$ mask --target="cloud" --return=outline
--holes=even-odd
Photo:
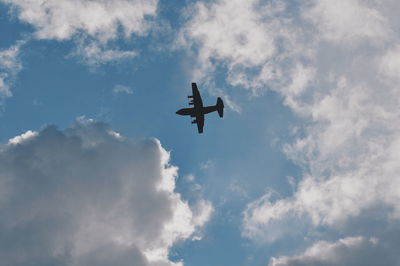
[[[145,1],[143,0],[121,0],[113,1],[97,0],[93,1],[75,0],[52,0],[48,1],[36,0],[32,1],[20,0],[2,0],[4,3],[9,4],[22,22],[32,25],[34,29],[34,36],[38,39],[56,40],[60,41],[73,40],[77,42],[77,48],[74,54],[85,57],[83,61],[89,64],[97,64],[129,58],[136,56],[137,51],[122,51],[114,47],[111,42],[121,38],[128,39],[132,36],[145,36],[151,27],[149,18],[156,16],[158,1],[154,0]]]
[[[293,197],[276,201],[267,210],[272,213],[279,210],[279,216],[266,215],[263,220],[267,224],[270,219],[282,217],[288,212],[307,213],[315,225],[328,225],[332,226],[360,213],[376,204],[388,205],[394,208],[392,214],[398,216],[398,194],[391,187],[397,185],[396,177],[396,163],[399,159],[395,151],[399,139],[398,122],[400,115],[397,111],[399,92],[385,81],[385,76],[392,73],[394,68],[392,63],[382,63],[390,67],[382,68],[380,64],[376,64],[376,57],[380,57],[382,53],[378,46],[373,49],[360,50],[359,54],[375,51],[375,53],[360,59],[357,55],[351,56],[350,52],[339,54],[338,48],[326,47],[322,45],[314,49],[325,49],[323,53],[335,53],[341,57],[329,63],[322,62],[324,58],[314,57],[315,65],[324,63],[322,70],[318,70],[313,82],[322,88],[306,88],[305,93],[310,92],[315,96],[313,100],[297,98],[290,105],[296,112],[296,106],[302,106],[312,124],[304,129],[305,137],[299,138],[292,144],[285,147],[285,151],[290,158],[307,169],[307,173],[299,183]],[[343,70],[345,56],[351,57],[354,61]],[[387,62],[387,54],[379,61]],[[254,214],[260,210],[257,206],[253,210]],[[324,24],[319,25],[326,30]],[[346,47],[347,43],[341,43]],[[375,74],[381,72],[380,76]],[[365,197],[366,192],[369,196]]]
[[[115,85],[112,90],[113,93],[116,94],[122,94],[120,93],[128,94],[132,94],[133,92],[131,88],[127,86],[121,85]]]
[[[298,15],[295,16],[286,1],[264,1],[254,0],[248,1],[236,0],[232,1],[220,0],[205,4],[201,2],[196,3],[190,10],[186,23],[180,32],[178,43],[181,47],[188,49],[196,55],[196,62],[192,71],[192,79],[204,84],[211,93],[222,95],[229,100],[227,104],[232,110],[240,112],[239,104],[230,100],[230,94],[219,85],[215,74],[225,70],[227,84],[233,87],[248,89],[253,96],[262,95],[269,89],[280,91],[284,90],[285,100],[289,102],[294,102],[292,98],[300,95],[304,88],[308,86],[315,73],[315,69],[310,63],[309,58],[314,51],[309,47],[303,46],[304,42],[313,44],[312,33],[308,31],[303,31],[296,27],[300,19]]]
[[[344,42],[351,45],[352,43],[364,40],[380,42],[382,38],[386,39],[390,33],[390,28],[387,20],[383,14],[381,13],[369,3],[356,0],[336,1],[322,0],[309,1],[311,6],[304,14],[304,16],[311,20],[314,25],[318,25],[318,31],[323,38],[331,42],[337,43]]]
[[[201,170],[205,170],[214,168],[215,167],[215,163],[214,160],[210,159],[207,160],[203,162],[199,164],[201,165],[199,166]]]
[[[26,42],[23,41],[18,41],[16,44],[4,50],[0,50],[0,94],[2,98],[10,97],[12,96],[11,87],[15,80],[17,75],[22,69],[22,64],[19,57],[20,55],[20,50],[21,46]]]
[[[155,16],[157,8],[157,0],[146,1],[138,0],[120,0],[111,2],[102,0],[90,1],[75,0],[71,1],[63,0],[54,0],[46,1],[36,0],[32,1],[20,0],[3,0],[4,3],[9,4],[14,7],[19,19],[24,22],[31,24],[35,29],[35,34],[38,39],[47,39],[68,40],[82,32],[94,38],[97,38],[104,42],[116,38],[120,27],[125,37],[129,37],[133,34],[141,35],[145,34],[149,26],[145,16]]]
[[[336,242],[332,243],[325,241],[318,241],[299,255],[288,257],[286,256],[278,258],[272,258],[269,266],[300,266],[302,265],[306,266],[320,265],[318,266],[339,265],[394,265],[390,257],[385,257],[385,253],[384,250],[376,250],[376,247],[379,241],[373,238],[355,237],[348,237],[346,238],[340,239]]]
[[[0,0],[3,3],[7,4],[19,20],[32,26],[34,38],[42,40],[71,41],[75,43],[75,48],[67,56],[76,58],[82,63],[94,67],[104,64],[124,61],[137,57],[140,52],[134,49],[122,49],[117,41],[131,41],[133,37],[139,38],[144,37],[148,34],[154,23],[150,20],[157,15],[158,0],[119,0],[115,1],[97,0],[93,1],[77,0],[52,0],[48,1],[36,0],[32,1],[22,0]],[[17,74],[23,69],[19,58],[20,48],[33,37],[24,40],[19,41],[8,49],[0,51],[0,94],[2,98],[12,97],[11,88],[16,79]]]
[[[294,136],[294,141],[284,147],[285,154],[303,169],[303,175],[296,178],[292,197],[280,198],[269,190],[266,194],[250,203],[244,212],[243,235],[253,239],[273,241],[295,234],[303,235],[320,233],[314,243],[317,247],[324,241],[324,230],[349,235],[349,228],[357,228],[364,243],[381,234],[390,223],[400,219],[399,176],[400,157],[398,152],[400,143],[400,94],[398,88],[398,48],[395,44],[400,40],[395,34],[399,20],[393,13],[400,5],[394,1],[364,1],[348,0],[337,2],[320,0],[298,1],[289,6],[286,1],[229,1],[220,0],[210,4],[197,4],[182,33],[183,44],[195,54],[200,67],[194,70],[194,75],[203,76],[207,83],[217,83],[218,77],[213,74],[215,68],[226,72],[225,83],[231,87],[249,89],[255,96],[272,89],[281,95],[284,103],[303,121],[303,126]],[[252,36],[253,32],[262,32],[246,43],[233,35]],[[376,243],[377,249],[382,247],[383,240]],[[314,260],[322,259],[316,252]],[[377,209],[381,215],[372,215]],[[226,47],[224,37],[231,46]],[[352,265],[350,260],[344,265]]]
[[[102,64],[109,63],[118,62],[134,58],[138,55],[138,52],[131,50],[121,50],[118,48],[112,47],[114,48],[109,48],[110,45],[108,43],[104,44],[94,41],[79,41],[74,52],[73,52],[68,56],[74,56],[80,58],[80,62],[92,66],[98,66]]]
[[[212,3],[197,2],[194,6],[191,13],[187,15],[188,19],[187,23],[181,31],[180,38],[180,45],[188,47],[198,47],[198,67],[193,74],[195,80],[203,80],[217,67],[211,59],[216,59],[227,67],[230,79],[238,68],[245,69],[248,67],[260,66],[270,59],[275,50],[274,41],[275,32],[273,28],[275,26],[265,22],[262,15],[255,12],[257,1],[253,0],[249,1],[242,1],[238,0],[230,1],[223,0]],[[263,10],[267,10],[266,6]]]
[[[30,139],[36,136],[37,136],[38,132],[33,131],[29,130],[28,131],[18,136],[12,137],[14,138],[9,139],[8,143],[10,144],[14,144],[14,145],[25,142],[25,141]]]
[[[396,46],[386,51],[381,57],[377,57],[379,58],[377,64],[381,65],[380,66],[380,73],[386,77],[384,78],[390,78],[394,79],[394,82],[398,80],[400,76],[400,46]]]
[[[183,262],[171,262],[168,258],[169,249],[174,243],[198,235],[198,229],[208,221],[212,208],[209,202],[201,199],[192,207],[174,191],[178,168],[169,164],[169,153],[162,148],[159,140],[153,139],[136,141],[125,138],[110,129],[108,125],[90,120],[78,119],[73,126],[64,130],[59,130],[53,126],[47,126],[38,132],[29,132],[13,139],[1,146],[0,157],[0,254],[3,264],[12,265],[144,265],[183,265]]]

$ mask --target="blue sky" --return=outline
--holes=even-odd
[[[0,4],[0,91],[2,99],[0,116],[1,170],[0,214],[18,219],[13,223],[0,217],[0,234],[17,246],[0,243],[8,265],[153,265],[366,265],[365,262],[398,265],[400,258],[392,252],[398,243],[387,235],[398,231],[397,170],[399,164],[397,123],[399,119],[397,77],[400,70],[397,26],[399,21],[392,13],[398,5],[389,0],[387,6],[377,2],[365,3],[354,0],[344,0],[337,4],[321,0],[305,1],[184,1],[180,2],[119,0],[112,5],[103,1],[36,1],[2,0]],[[186,106],[191,82],[197,82],[205,104],[214,105],[218,95],[224,99],[226,108],[223,120],[216,114],[207,114],[204,134],[198,135],[189,118],[177,116],[174,111]],[[36,249],[20,241],[20,228],[28,240],[38,235],[42,245]],[[54,208],[40,199],[39,194],[50,195],[47,200],[56,202],[65,195],[75,195],[75,199],[64,199]],[[103,189],[105,184],[111,188],[103,197],[91,188]],[[70,217],[65,221],[61,219],[63,207]],[[157,182],[167,182],[160,193]],[[91,201],[91,196],[104,204],[99,206]],[[92,233],[84,224],[100,230]],[[5,256],[7,250],[14,250],[15,254]],[[365,254],[377,254],[373,261]],[[123,87],[130,93],[114,91]],[[17,255],[24,250],[26,256]],[[103,165],[98,158],[106,159]]]

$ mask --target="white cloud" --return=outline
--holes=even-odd
[[[117,48],[109,48],[107,44],[101,44],[95,41],[85,42],[81,41],[77,46],[75,51],[69,55],[72,56],[76,56],[81,58],[81,62],[92,66],[96,66],[107,63],[117,62],[134,58],[138,55],[138,52],[131,50],[121,50]]]
[[[395,35],[400,21],[393,13],[400,5],[395,1],[359,1],[353,0],[333,1],[317,0],[296,2],[288,6],[286,1],[236,1],[229,2],[221,0],[209,5],[197,4],[195,10],[182,33],[186,44],[197,56],[200,67],[194,70],[194,75],[206,76],[207,82],[211,84],[219,78],[212,74],[218,66],[226,69],[226,83],[233,87],[246,88],[257,94],[267,89],[271,89],[282,95],[285,104],[304,120],[304,126],[298,132],[294,142],[285,146],[284,150],[288,157],[302,167],[304,174],[295,185],[293,195],[286,198],[277,198],[269,192],[249,204],[244,213],[243,235],[254,239],[273,241],[282,238],[289,234],[305,234],[310,231],[317,231],[322,227],[337,232],[345,231],[353,220],[358,219],[360,234],[378,235],[385,229],[385,224],[400,219],[400,184],[397,177],[400,170],[399,144],[400,140],[400,94],[398,88],[398,48],[393,44],[399,42],[399,37]],[[264,32],[243,45],[232,37],[238,34],[248,34],[252,30]],[[363,231],[364,224],[373,224],[378,217],[368,214],[377,207],[384,214],[379,217],[380,225]],[[234,25],[247,25],[248,29],[231,27],[225,18],[235,16]],[[231,47],[216,42],[226,37]]]
[[[239,78],[236,74],[237,71],[251,67],[264,65],[271,57],[275,53],[274,38],[277,33],[275,32],[277,25],[269,22],[262,17],[272,11],[267,10],[273,6],[266,6],[262,8],[266,14],[256,12],[258,0],[245,1],[237,0],[231,1],[223,0],[212,3],[207,3],[198,2],[193,8],[194,11],[187,15],[189,19],[181,33],[180,45],[191,47],[198,46],[198,64],[199,68],[195,69],[193,76],[194,80],[204,80],[213,72],[216,66],[212,59],[215,59],[228,68],[229,78],[233,80]]]
[[[228,93],[217,86],[214,73],[218,73],[217,69],[221,68],[226,70],[226,80],[229,85],[250,90],[253,95],[263,94],[267,88],[278,91],[285,90],[286,101],[295,102],[291,98],[295,96],[300,97],[315,73],[315,68],[310,65],[310,57],[314,52],[312,47],[303,46],[304,42],[313,44],[312,33],[296,28],[299,18],[291,17],[290,5],[284,1],[261,1],[257,0],[245,1],[240,0],[230,1],[221,0],[206,4],[199,2],[193,7],[193,13],[188,14],[188,21],[180,33],[179,45],[195,51],[197,57],[192,74],[192,79],[204,84],[214,94],[224,95],[228,105],[232,110],[240,112],[240,108],[237,103],[231,101]]]
[[[399,199],[397,174],[399,170],[398,144],[400,139],[398,122],[400,113],[394,111],[399,104],[396,92],[388,90],[384,92],[371,88],[352,86],[343,81],[326,95],[314,103],[312,107],[312,113],[315,125],[308,128],[306,138],[298,139],[293,145],[288,145],[286,151],[288,156],[310,170],[298,184],[296,191],[292,197],[272,202],[268,200],[262,203],[250,206],[247,210],[247,218],[246,222],[249,235],[255,235],[258,230],[268,230],[269,223],[276,223],[292,214],[297,216],[308,215],[315,226],[326,225],[333,227],[341,226],[345,221],[381,204],[393,208],[390,214],[399,217]]]
[[[51,0],[47,1],[39,0],[30,1],[26,0],[3,0],[1,1],[11,6],[20,20],[33,26],[35,31],[34,34],[37,39],[60,40],[58,41],[73,40],[77,42],[77,48],[74,54],[84,57],[84,63],[93,64],[100,64],[118,60],[131,58],[137,55],[137,52],[130,50],[126,51],[111,47],[111,42],[120,38],[129,39],[132,35],[141,36],[146,35],[151,27],[149,18],[157,15],[158,0],[118,0],[114,1],[100,0],[91,1],[79,0]]]
[[[19,58],[21,46],[26,42],[23,41],[18,41],[16,44],[4,50],[0,50],[0,93],[1,97],[12,97],[11,86],[15,82],[16,76],[22,69],[22,65]]]
[[[134,49],[125,50],[118,47],[117,40],[130,40],[132,36],[141,37],[147,35],[153,25],[149,18],[157,16],[158,0],[119,0],[115,1],[101,0],[90,1],[82,0],[52,0],[48,1],[38,0],[0,0],[2,2],[9,5],[20,21],[27,23],[33,26],[35,38],[61,41],[72,40],[75,44],[75,49],[68,55],[77,57],[80,62],[92,66],[97,66],[107,63],[112,63],[131,59],[138,56],[139,52]],[[11,87],[15,81],[17,73],[23,69],[19,59],[20,48],[28,40],[23,40],[5,50],[0,51],[0,94],[3,98],[12,96]]]
[[[394,265],[386,262],[392,262],[390,258],[386,258],[381,255],[388,255],[383,252],[374,250],[379,241],[373,238],[355,237],[348,237],[346,238],[340,239],[336,242],[332,243],[325,241],[318,241],[299,255],[290,257],[286,256],[271,259],[270,266],[312,266],[317,265],[321,266],[336,265],[355,265]]]
[[[228,59],[232,64],[255,65],[260,65],[274,53],[273,39],[268,36],[270,26],[262,21],[262,17],[254,13],[253,10],[257,1],[245,1],[235,0],[233,1],[221,1],[211,4],[197,3],[195,17],[186,25],[185,32],[189,38],[196,40],[201,46],[201,59],[208,59],[214,56],[220,59]]]
[[[36,37],[40,39],[48,39],[67,40],[83,32],[85,34],[99,39],[103,42],[117,38],[120,26],[124,36],[128,37],[134,34],[141,35],[145,34],[149,26],[145,16],[152,16],[156,15],[157,6],[158,0],[121,0],[113,1],[97,0],[93,1],[71,0],[50,0],[46,1],[40,0],[29,1],[25,0],[2,0],[4,3],[11,4],[16,10],[19,19],[34,26],[36,31]]]
[[[313,6],[305,11],[304,16],[311,20],[315,26],[317,25],[318,30],[322,37],[335,43],[344,42],[351,45],[353,43],[365,39],[368,41],[379,42],[385,39],[390,35],[390,31],[388,23],[384,16],[376,9],[372,6],[368,6],[368,2],[356,0],[330,1],[328,0],[314,0],[309,4]]]
[[[8,143],[14,145],[16,145],[24,142],[28,140],[37,136],[38,132],[29,130],[28,131],[18,136],[12,137],[14,138],[9,139]]]
[[[340,48],[327,47],[322,44],[314,48],[322,54],[335,54],[339,57],[330,62],[326,62],[322,55],[313,58],[314,64],[320,66],[313,82],[317,89],[312,86],[301,89],[312,95],[312,99],[294,98],[290,96],[297,90],[281,91],[290,101],[285,101],[295,111],[307,114],[312,124],[304,129],[306,136],[298,139],[292,144],[285,146],[287,155],[309,171],[299,183],[293,197],[272,202],[268,200],[262,204],[248,205],[246,225],[248,236],[255,235],[259,228],[268,228],[269,222],[278,221],[293,213],[297,216],[308,215],[315,226],[322,225],[337,226],[371,208],[377,204],[382,204],[393,208],[392,216],[399,216],[398,193],[394,188],[399,186],[396,178],[399,158],[395,151],[400,138],[399,127],[400,114],[397,107],[400,103],[398,90],[390,84],[382,81],[385,77],[396,71],[395,64],[385,53],[381,60],[382,64],[375,64],[376,60],[382,53],[379,47],[360,49],[359,53],[365,57],[360,58],[351,51],[339,53]],[[321,27],[321,31],[332,31],[336,34],[338,29],[330,30],[323,23],[316,25]],[[341,61],[348,61],[348,57],[353,58],[353,62],[346,66]],[[380,41],[389,41],[389,37]],[[319,12],[319,16],[325,12]],[[347,43],[341,43],[346,47]],[[364,56],[368,52],[372,54]]]
[[[400,76],[400,46],[397,46],[385,52],[386,53],[382,56],[378,57],[379,60],[378,65],[379,63],[381,68],[380,70],[381,74],[382,74],[387,77],[395,79],[395,81],[398,81]]]
[[[193,174],[189,174],[185,176],[185,180],[188,182],[194,182],[196,178],[195,177]]]
[[[190,206],[174,191],[177,167],[169,165],[169,153],[164,150],[158,140],[154,139],[135,141],[124,138],[111,131],[107,125],[90,120],[79,119],[72,127],[61,131],[50,125],[35,134],[29,132],[10,140],[10,145],[3,145],[0,154],[0,237],[0,255],[3,264],[12,265],[38,264],[43,265],[182,265],[182,262],[172,263],[168,258],[169,248],[176,242],[198,235],[198,230],[209,219],[212,207],[208,201],[199,200],[197,205]]]
[[[131,88],[127,86],[121,85],[118,84],[113,87],[112,92],[115,94],[122,94],[120,93],[127,94],[132,94],[133,92]]]
[[[203,170],[211,169],[215,167],[215,163],[214,160],[210,159],[209,159],[201,163],[200,164],[200,169]]]

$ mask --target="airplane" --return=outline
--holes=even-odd
[[[176,114],[186,116],[184,115],[189,115],[196,118],[192,122],[192,124],[197,124],[198,133],[203,133],[204,121],[204,115],[212,112],[217,111],[220,117],[222,118],[224,113],[224,104],[221,98],[218,96],[216,105],[203,107],[203,103],[198,89],[196,83],[192,83],[192,96],[188,96],[188,99],[193,99],[189,103],[189,105],[193,105],[193,108],[183,108],[177,111]]]

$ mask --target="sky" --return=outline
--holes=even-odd
[[[0,0],[0,264],[15,266],[54,265],[188,266],[259,265],[277,266],[322,265],[400,265],[400,204],[400,107],[400,25],[398,1],[324,0],[191,0],[177,1],[155,0]],[[175,111],[188,105],[192,82],[197,82],[205,104],[214,105],[218,96],[225,101],[225,115],[221,120],[216,113],[207,114],[203,134],[199,135],[188,117],[176,116]]]

